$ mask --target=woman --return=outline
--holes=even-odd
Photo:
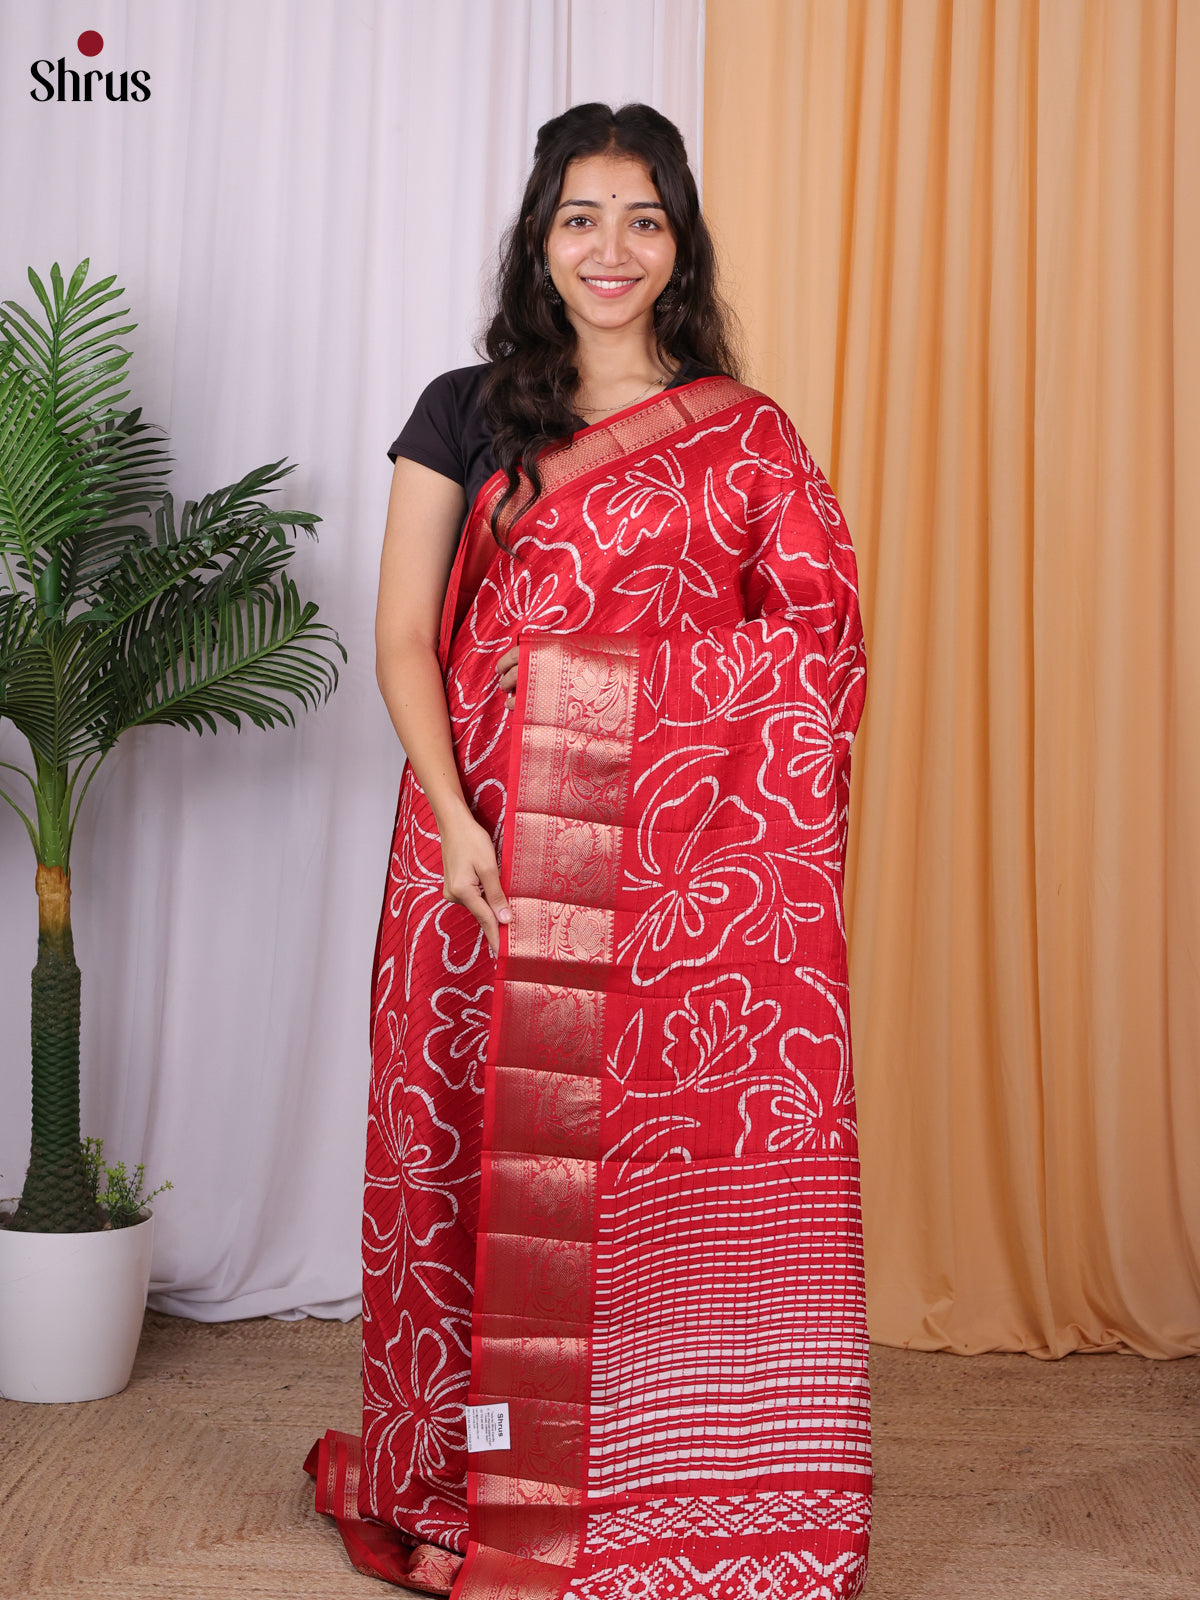
[[[857,1595],[865,1573],[870,1483],[863,1292],[842,895],[850,746],[861,711],[865,677],[851,547],[834,497],[781,409],[736,380],[712,253],[679,131],[649,107],[584,105],[544,125],[518,218],[505,244],[485,366],[446,375],[427,390],[399,441],[382,563],[378,627],[379,682],[407,755],[377,955],[364,1235],[364,1438],[327,1435],[317,1467],[319,1506],[337,1514],[355,1564],[414,1589],[475,1599]]]

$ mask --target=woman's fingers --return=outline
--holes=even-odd
[[[519,647],[514,646],[503,654],[499,659],[496,665],[496,669],[502,690],[512,698],[515,694],[517,684],[519,656]]]
[[[468,840],[463,854],[444,861],[445,871],[443,894],[445,899],[460,904],[474,916],[481,926],[493,955],[497,954],[499,926],[511,921],[511,912],[500,882],[499,873],[490,839],[479,828],[475,840]],[[443,844],[444,859],[449,853],[444,839]]]
[[[474,916],[482,929],[492,954],[496,956],[498,949],[498,924],[497,917],[484,892],[483,886],[475,877],[470,882],[447,880],[443,888],[443,897],[447,900],[462,906]]]
[[[498,868],[493,861],[490,867],[485,865],[480,873],[483,894],[490,910],[499,924],[508,924],[511,920],[511,911],[506,897],[501,886]]]
[[[498,927],[496,918],[480,887],[478,885],[472,890],[457,899],[475,916],[482,929],[490,951],[494,957],[498,952]]]

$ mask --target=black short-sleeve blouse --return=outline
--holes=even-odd
[[[496,470],[490,434],[479,407],[480,390],[491,364],[485,363],[448,371],[432,381],[421,394],[407,423],[387,453],[394,462],[400,456],[426,466],[463,486],[469,509],[483,486]],[[696,363],[684,360],[667,388],[675,388],[709,374]]]

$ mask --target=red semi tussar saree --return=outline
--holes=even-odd
[[[866,681],[850,542],[831,491],[781,410],[762,395],[719,377],[690,383],[587,430],[543,460],[544,493],[496,549],[487,521],[504,480],[486,485],[468,522],[447,597],[441,645],[456,752],[468,800],[497,840],[513,917],[494,962],[470,913],[443,900],[440,850],[431,812],[409,770],[403,781],[377,959],[364,1247],[364,1434],[359,1442],[331,1433],[313,1458],[320,1506],[338,1515],[354,1564],[414,1589],[477,1600],[842,1600],[859,1592],[865,1573],[871,1488],[857,1157],[842,901],[850,749]],[[466,1455],[463,1404],[507,1406],[511,1445]],[[498,689],[495,661],[519,639],[521,658],[515,710]]]

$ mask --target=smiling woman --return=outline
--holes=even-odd
[[[857,1595],[865,1573],[871,1486],[857,1157],[841,897],[851,744],[861,711],[865,678],[851,545],[830,488],[780,408],[736,379],[712,251],[678,130],[648,107],[580,106],[543,127],[520,213],[504,245],[486,364],[437,379],[398,438],[377,623],[379,681],[407,757],[376,961],[364,1241],[364,1437],[329,1434],[312,1456],[320,1507],[336,1516],[355,1564],[415,1590],[478,1600],[612,1600]]]
[[[571,163],[570,186],[582,192],[561,202],[546,240],[545,273],[566,306],[568,317],[580,319],[592,335],[624,329],[631,316],[645,317],[670,280],[675,264],[676,246],[666,213],[642,162],[616,154],[601,154]],[[587,408],[576,401],[583,415],[617,406]],[[610,312],[603,302],[624,301],[620,308]]]

